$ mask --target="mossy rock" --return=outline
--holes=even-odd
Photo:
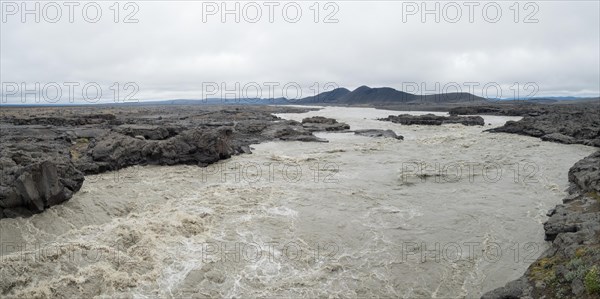
[[[591,191],[591,192],[586,193],[587,196],[592,198],[595,199],[595,200],[600,202],[600,193],[599,193],[595,191]]]
[[[79,138],[75,141],[77,145],[78,144],[87,144],[89,143],[89,139],[87,138]]]
[[[590,269],[585,276],[584,280],[584,284],[587,292],[591,295],[600,295],[600,271],[598,266],[594,264],[594,266],[590,268]]]
[[[89,139],[87,138],[79,138],[74,142],[76,143],[71,146],[69,153],[72,160],[75,161],[79,159],[85,151],[89,144]]]
[[[555,267],[558,263],[558,258],[554,257],[545,257],[547,258],[542,258],[535,262],[531,267],[529,271],[529,278],[534,281],[541,281],[546,283],[550,283],[556,279]]]
[[[587,253],[587,249],[585,247],[581,247],[577,249],[576,248],[575,255],[578,258],[580,258],[586,255]]]

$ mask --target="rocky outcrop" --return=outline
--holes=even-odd
[[[569,171],[569,195],[558,205],[547,213],[549,219],[544,223],[545,239],[552,242],[551,247],[546,251],[531,265],[523,276],[518,279],[485,294],[482,298],[600,298],[600,152],[596,152],[576,163]],[[600,147],[600,111],[596,102],[585,105],[576,104],[570,105],[521,105],[486,107],[463,107],[451,110],[450,114],[476,114],[519,115],[524,117],[518,121],[509,121],[503,126],[488,130],[490,132],[512,133],[540,138],[545,141],[569,144],[582,144]]]
[[[8,119],[7,121],[16,125],[40,125],[63,126],[76,126],[96,124],[106,123],[108,121],[113,121],[112,125],[113,124],[117,124],[116,120],[116,116],[112,114],[88,114],[84,115],[68,115],[57,117],[58,116],[46,117],[33,117],[31,118],[15,117]]]
[[[150,140],[140,139],[114,132],[109,132],[89,145],[84,155],[77,160],[76,165],[86,173],[97,173],[115,170],[134,165],[145,165],[152,164],[161,165],[192,164],[204,166],[229,157],[234,153],[230,140],[233,133],[231,128],[225,127],[223,128],[207,128],[187,130],[171,138],[163,140]]]
[[[560,133],[550,133],[552,134],[547,134],[540,137],[542,140],[566,144],[572,144],[577,142],[578,141],[574,138]]]
[[[530,104],[526,103],[518,104],[502,104],[500,103],[496,105],[477,105],[457,107],[449,109],[449,115],[490,115],[513,116],[540,115],[549,113],[549,106],[545,105]]]
[[[569,180],[572,184],[570,193],[581,192],[600,192],[600,152],[596,152],[588,157],[577,162],[569,171]]]
[[[73,194],[79,190],[83,182],[84,178],[83,174],[74,167],[72,163],[62,164],[58,166],[51,161],[43,161],[28,165],[16,171],[12,178],[4,177],[6,184],[2,184],[0,191],[0,208],[1,212],[0,216],[9,217],[19,215],[28,215],[42,211],[53,205],[59,204],[69,199]]]
[[[530,284],[524,276],[518,279],[508,283],[504,286],[491,291],[484,294],[480,299],[516,299],[523,298],[525,294],[530,294],[531,290]]]
[[[282,120],[271,114],[275,112],[304,112],[304,109],[276,107],[213,108],[209,107],[182,107],[106,108],[107,114],[86,112],[95,108],[36,108],[8,109],[0,111],[0,218],[9,217],[28,216],[70,199],[82,186],[85,175],[117,170],[128,166],[153,164],[160,165],[190,164],[204,166],[240,153],[250,153],[249,144],[272,140],[327,142],[311,134],[314,128],[295,121]],[[330,119],[325,120],[315,119],[311,124],[326,130],[347,126]]]
[[[92,174],[115,170],[134,165],[158,164],[162,165],[189,164],[206,165],[231,156],[234,152],[230,140],[233,129],[217,127],[186,130],[170,138],[163,140],[144,140],[121,134],[116,130],[110,130],[90,140],[75,139],[72,143],[67,141],[51,143],[44,150],[44,145],[33,142],[26,145],[31,151],[13,151],[13,147],[3,148],[1,157],[7,167],[2,169],[3,180],[0,184],[0,206],[3,210],[3,217],[26,215],[43,211],[49,207],[63,202],[71,198],[73,194],[79,190],[84,180],[84,174]],[[21,144],[19,139],[13,139],[11,146],[18,148]],[[63,133],[55,132],[55,138],[70,138]]]
[[[320,116],[313,116],[315,117],[306,118],[302,120],[302,126],[309,131],[313,132],[322,131],[342,131],[349,130],[350,126],[344,123],[338,123],[337,120]]]
[[[548,213],[549,219],[544,225],[546,240],[554,241],[559,234],[568,232],[573,233],[585,230],[590,230],[596,232],[600,232],[600,210],[593,212],[594,208],[600,208],[600,197],[596,197],[600,194],[600,151],[588,157],[577,162],[569,171],[569,180],[571,184],[569,191],[569,196],[563,200],[564,204],[558,205]],[[582,211],[592,211],[589,213],[582,213]],[[594,236],[593,232],[590,236]]]
[[[405,139],[403,138],[405,137],[397,135],[394,131],[390,130],[367,129],[366,129],[362,130],[356,130],[355,129],[354,134],[362,136],[371,137],[375,137],[392,138],[400,140],[401,140]]]
[[[551,113],[526,115],[520,121],[509,121],[503,126],[487,130],[490,132],[498,132],[518,134],[541,138],[542,140],[569,144],[583,144],[598,147],[600,147],[600,110],[591,106],[582,108],[568,107],[554,107]]]
[[[144,140],[163,140],[176,135],[180,133],[184,128],[178,127],[170,127],[151,125],[139,125],[125,124],[114,128],[115,131],[121,134],[142,139],[136,136],[140,136],[144,138]]]
[[[544,225],[546,240],[552,241],[551,247],[536,261],[532,264],[521,278],[493,291],[486,293],[483,298],[600,298],[600,292],[600,241],[600,152],[597,152],[577,162],[569,171],[569,196],[563,200],[563,204],[558,205],[548,213],[549,219]]]
[[[398,123],[404,125],[437,125],[457,123],[469,126],[477,125],[484,126],[484,119],[480,116],[439,116],[431,114],[428,114],[417,116],[407,114],[403,114],[397,116],[391,115],[386,118],[378,119],[384,121],[390,121],[394,123]]]

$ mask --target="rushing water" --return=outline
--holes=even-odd
[[[116,172],[87,177],[84,186],[69,202],[27,219],[5,219],[0,222],[1,261],[0,266],[0,295],[19,297],[128,297],[139,298],[172,297],[361,297],[368,296],[421,297],[476,297],[519,276],[546,247],[542,226],[547,210],[560,201],[567,186],[567,171],[576,161],[593,152],[593,148],[577,145],[561,145],[519,135],[485,133],[483,128],[458,125],[428,126],[403,126],[374,119],[399,112],[361,108],[326,108],[303,114],[284,114],[280,117],[298,120],[313,115],[332,117],[351,125],[351,129],[391,129],[404,137],[404,141],[357,136],[351,133],[317,133],[329,143],[271,142],[253,146],[254,154],[238,156],[205,168],[191,166],[133,167]],[[517,118],[486,116],[486,129]]]

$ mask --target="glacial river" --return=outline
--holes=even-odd
[[[361,297],[370,296],[416,298],[472,298],[520,276],[528,266],[548,245],[543,240],[545,213],[565,196],[568,169],[577,161],[593,152],[595,148],[579,145],[561,145],[523,136],[482,132],[516,117],[485,116],[486,127],[454,125],[432,126],[404,126],[375,119],[402,112],[360,108],[332,108],[301,114],[281,114],[282,118],[298,120],[317,115],[335,118],[350,125],[352,129],[392,129],[405,140],[357,136],[352,133],[316,133],[329,143],[270,142],[253,146],[253,154],[237,156],[205,168],[190,166],[144,166],[87,177],[82,189],[69,202],[27,219],[4,219],[0,221],[0,297],[162,298],[245,297]]]

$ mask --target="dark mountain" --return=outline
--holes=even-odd
[[[418,96],[418,101],[425,103],[454,103],[477,102],[487,102],[486,98],[479,97],[469,93],[461,92],[457,92],[453,93],[447,93],[430,95],[426,95]]]
[[[338,103],[351,104],[380,103],[384,103],[386,104],[400,102],[409,102],[415,100],[415,95],[396,90],[392,88],[387,87],[381,88],[371,88],[366,86],[362,86],[345,95],[338,99]]]
[[[342,97],[350,93],[350,90],[343,88],[337,88],[333,90],[321,93],[317,95],[296,100],[292,100],[289,102],[300,104],[308,104],[329,103],[336,103],[337,99]]]
[[[344,88],[339,88],[330,92],[326,92],[316,96],[305,98],[295,102],[299,104],[325,104],[330,103],[335,104],[358,105],[373,104],[378,105],[401,104],[409,104],[426,103],[430,104],[439,103],[453,103],[476,102],[486,102],[484,98],[478,97],[469,93],[451,93],[427,95],[417,95],[400,91],[389,87],[377,88],[371,88],[367,86],[362,86],[351,92]]]

